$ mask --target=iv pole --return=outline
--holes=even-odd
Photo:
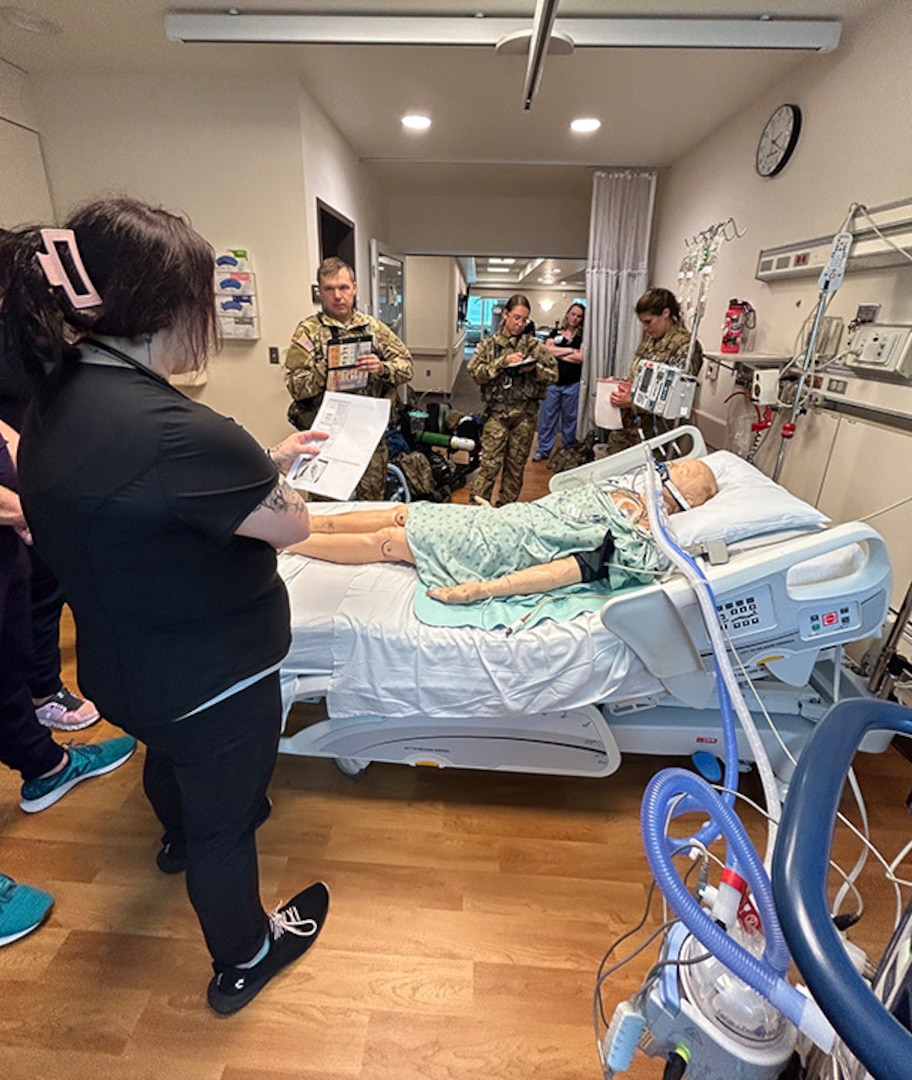
[[[843,283],[846,265],[854,236],[850,230],[860,205],[852,203],[839,232],[834,236],[828,260],[818,280],[819,295],[813,323],[808,339],[794,400],[789,417],[782,425],[780,446],[772,479],[778,483],[789,442],[796,432],[796,420],[803,410],[802,396],[806,381],[813,362],[814,350],[821,320],[832,296]]]

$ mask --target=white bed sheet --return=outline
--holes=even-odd
[[[662,687],[626,645],[603,627],[596,612],[559,624],[549,620],[508,637],[504,631],[482,631],[472,628],[431,627],[420,623],[414,615],[412,599],[418,578],[413,568],[399,564],[339,566],[287,554],[280,556],[280,569],[291,596],[293,644],[282,668],[283,676],[328,674],[327,708],[331,716],[340,718],[375,715],[397,718],[420,716],[435,718],[520,716],[529,713],[557,712],[586,704],[661,693]]]

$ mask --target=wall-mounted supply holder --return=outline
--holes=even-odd
[[[259,316],[257,298],[256,280],[248,250],[242,249],[230,249],[217,253],[215,263],[215,293],[217,320],[221,335],[224,340],[256,340],[260,338]]]

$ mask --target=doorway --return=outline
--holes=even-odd
[[[354,269],[357,280],[357,269],[355,263],[355,248],[354,223],[317,198],[318,229],[321,261],[331,257],[339,257]]]

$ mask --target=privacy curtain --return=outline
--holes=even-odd
[[[578,438],[582,438],[593,428],[597,379],[613,375],[625,377],[642,334],[634,312],[635,302],[648,286],[648,259],[657,175],[653,172],[595,172],[593,180],[587,271],[587,309],[584,336],[584,358],[581,379]]]

